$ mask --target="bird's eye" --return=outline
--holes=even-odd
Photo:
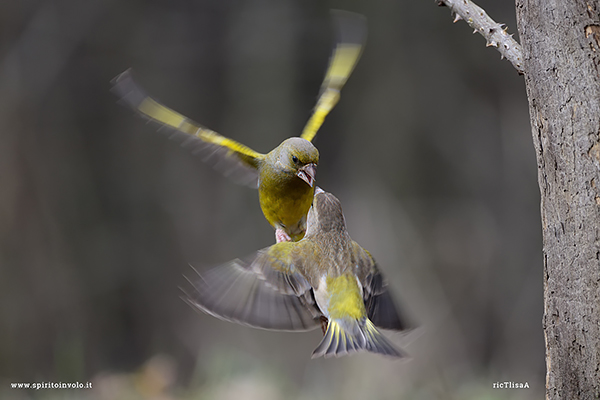
[[[298,163],[299,161],[298,157],[294,155],[292,156],[292,160],[294,163]]]

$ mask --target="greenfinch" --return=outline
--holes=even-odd
[[[197,309],[221,319],[254,327],[273,330],[300,331],[310,330],[322,325],[324,337],[312,354],[313,358],[323,356],[340,356],[361,351],[378,353],[397,358],[404,357],[405,353],[394,346],[378,329],[404,330],[405,325],[392,298],[387,285],[372,256],[349,236],[339,200],[333,195],[317,188],[313,203],[308,215],[306,236],[298,242],[281,242],[261,250],[246,260],[238,259],[203,273],[196,282],[190,281],[194,287],[193,293],[186,293],[183,299]]]
[[[266,220],[276,229],[276,241],[297,241],[303,237],[306,227],[306,217],[314,195],[314,185],[319,157],[317,148],[311,143],[326,116],[339,100],[340,92],[360,57],[366,34],[366,23],[363,16],[349,12],[335,11],[334,16],[341,35],[333,51],[316,106],[300,137],[288,138],[267,154],[259,153],[244,145],[208,129],[152,99],[135,81],[129,69],[113,79],[113,90],[125,103],[143,116],[170,129],[174,137],[182,139],[184,145],[193,144],[195,152],[204,153],[204,159],[236,181],[258,188],[260,205]]]

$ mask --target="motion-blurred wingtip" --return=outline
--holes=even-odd
[[[363,45],[366,40],[368,28],[367,27],[367,19],[364,15],[344,10],[337,9],[330,11],[336,23],[338,34],[338,43]]]
[[[119,97],[118,103],[136,109],[143,101],[147,96],[145,92],[137,84],[133,76],[133,70],[130,68],[113,78],[110,82],[112,86],[110,91]]]

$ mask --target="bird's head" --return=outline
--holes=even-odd
[[[279,152],[278,162],[286,169],[293,172],[295,175],[304,181],[311,187],[313,187],[315,180],[317,167],[319,159],[319,153],[315,146],[310,141],[297,137],[287,139],[278,146]]]
[[[344,217],[340,201],[332,194],[324,191],[317,186],[312,205],[308,213],[307,220],[307,227],[306,236],[311,236],[320,232],[343,232],[346,230]]]

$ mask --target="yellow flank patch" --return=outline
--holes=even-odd
[[[360,319],[366,315],[366,311],[359,287],[356,278],[350,274],[346,274],[336,277],[327,277],[326,282],[329,295],[329,304],[328,311],[331,319],[335,319],[347,317],[355,319]]]

